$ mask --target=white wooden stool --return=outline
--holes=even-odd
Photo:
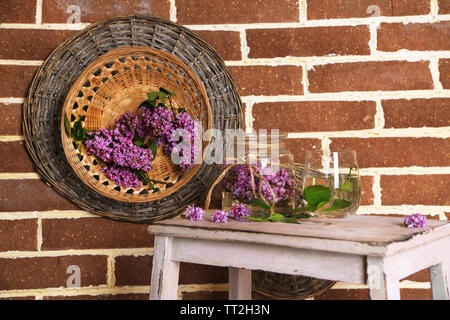
[[[229,267],[229,299],[251,299],[251,270],[260,270],[297,275],[301,275],[324,279],[369,285],[371,299],[400,299],[399,280],[426,268],[430,268],[430,277],[433,299],[449,299],[450,277],[450,223],[443,221],[429,220],[426,228],[406,228],[400,218],[373,216],[354,216],[338,219],[313,219],[299,220],[300,224],[257,222],[241,222],[232,220],[224,224],[217,224],[210,221],[211,212],[204,214],[204,221],[194,222],[182,217],[156,222],[147,229],[155,235],[153,266],[151,281],[150,299],[177,299],[179,263],[184,262]]]

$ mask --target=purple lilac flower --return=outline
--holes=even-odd
[[[106,165],[100,169],[105,175],[109,179],[115,182],[118,186],[125,187],[139,187],[141,184],[136,174],[129,169],[125,168],[115,165]]]
[[[199,221],[203,220],[203,215],[204,211],[200,207],[196,207],[192,205],[189,205],[186,210],[186,217],[188,218],[192,221]]]
[[[123,136],[118,128],[112,129],[114,130],[102,129],[90,135],[94,137],[93,138],[85,142],[86,149],[87,154],[96,156],[107,164],[113,163],[120,166],[138,170],[142,170],[147,171],[151,169],[153,155],[151,149],[141,148],[134,145],[131,137]]]
[[[242,217],[248,217],[251,215],[250,212],[249,208],[244,204],[243,203],[235,202],[229,210],[229,212],[228,212],[230,216],[234,217],[235,220],[242,221],[248,221],[248,219]]]
[[[111,163],[113,159],[113,149],[114,145],[113,140],[115,133],[120,133],[117,128],[117,131],[108,129],[101,128],[95,132],[87,132],[91,139],[85,142],[86,149],[87,155],[93,155],[97,157],[106,163]]]
[[[426,218],[424,215],[417,213],[418,214],[413,214],[410,216],[403,217],[403,223],[409,228],[413,228],[415,227],[422,228],[426,226]]]
[[[142,134],[151,136],[152,137],[161,137],[158,140],[158,146],[164,142],[162,137],[169,136],[173,129],[173,115],[171,111],[163,107],[159,106],[159,107],[153,109],[145,107],[142,107],[142,123],[144,128],[146,128]]]
[[[120,116],[119,119],[115,120],[117,130],[118,128],[120,132],[124,137],[126,137],[132,139],[135,137],[135,132],[137,129],[141,130],[142,126],[142,124],[138,116],[134,113],[125,112],[125,113]]]
[[[178,164],[183,171],[187,171],[193,167],[195,163],[195,158],[198,151],[198,147],[196,141],[198,134],[198,125],[191,117],[187,112],[183,112],[175,115],[175,119],[173,123],[173,126],[169,132],[163,132],[162,136],[164,140],[165,145],[164,150],[165,153],[170,154],[174,152],[178,153],[181,158],[181,162]],[[188,134],[188,140],[190,137],[190,150],[189,154],[184,154],[182,147],[177,145],[182,142],[183,137],[181,137],[177,140],[173,139],[173,134],[176,129],[181,129],[185,130]]]
[[[150,149],[142,148],[138,147],[133,144],[132,140],[122,137],[117,138],[120,142],[114,144],[113,159],[114,163],[121,166],[126,167],[132,168],[132,169],[148,171],[151,170],[152,166],[153,153]]]
[[[260,185],[262,183],[261,189],[264,197],[269,201],[273,201],[273,193],[270,191],[269,184],[275,196],[275,201],[286,200],[292,198],[294,191],[294,182],[286,169],[282,168],[274,174],[267,169],[261,169],[261,171],[264,176],[266,182],[262,181],[256,177],[254,178],[255,190],[258,194]],[[245,165],[237,165],[230,169],[224,181],[224,185],[225,189],[231,192],[234,199],[240,199],[246,202],[251,201],[254,197],[251,181],[251,176],[249,167]],[[261,168],[259,163],[256,167]]]
[[[274,174],[266,175],[265,178],[268,183],[272,189],[272,190],[275,195],[275,201],[286,200],[292,198],[294,191],[294,183],[293,179],[289,175],[288,170],[282,168]],[[263,194],[265,198],[269,201],[273,201],[273,195],[265,182],[263,182],[262,189]]]
[[[228,219],[226,211],[222,210],[218,210],[214,212],[211,218],[212,221],[216,223],[225,223],[229,220]]]

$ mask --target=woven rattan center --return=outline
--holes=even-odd
[[[72,87],[66,99],[63,109],[62,120],[66,113],[73,127],[74,122],[81,118],[86,129],[91,130],[97,130],[101,128],[114,128],[116,119],[126,112],[136,112],[141,102],[147,99],[146,92],[158,91],[161,86],[175,93],[173,104],[175,108],[184,108],[194,120],[200,121],[205,130],[211,128],[211,110],[204,87],[193,71],[180,60],[171,54],[150,48],[140,47],[123,47],[109,52],[87,67]],[[145,202],[163,198],[178,189],[193,177],[201,164],[197,164],[187,172],[183,172],[160,147],[148,175],[154,183],[153,190],[147,184],[137,188],[126,188],[120,187],[106,177],[100,170],[104,163],[95,157],[87,155],[84,146],[80,152],[69,136],[64,133],[64,124],[61,123],[63,148],[69,163],[80,178],[89,186],[101,194],[113,199],[129,202]],[[203,148],[207,147],[204,142]]]

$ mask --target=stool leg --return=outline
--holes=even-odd
[[[446,262],[442,262],[442,263],[431,266],[429,270],[430,272],[430,279],[432,292],[432,296],[434,300],[450,300],[450,263]]]
[[[383,260],[382,258],[368,256],[367,259],[367,282],[369,287],[371,300],[400,300],[400,296],[399,279],[393,276],[393,272],[388,271],[390,270],[385,270]]]
[[[228,294],[229,300],[251,300],[252,287],[251,282],[251,270],[236,268],[229,267],[229,283]]]
[[[163,236],[156,236],[154,246],[153,263],[151,280],[150,297],[151,300],[177,300],[179,271],[179,262],[171,260],[171,249],[172,241],[171,237]]]

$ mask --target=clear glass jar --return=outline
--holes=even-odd
[[[287,135],[263,135],[248,135],[234,143],[232,148],[228,148],[224,158],[226,174],[222,182],[222,209],[227,210],[232,206],[233,202],[238,201],[246,204],[250,209],[250,213],[255,217],[266,217],[272,212],[284,214],[292,213],[295,208],[295,183],[294,158],[291,152],[285,148],[284,141]]]

